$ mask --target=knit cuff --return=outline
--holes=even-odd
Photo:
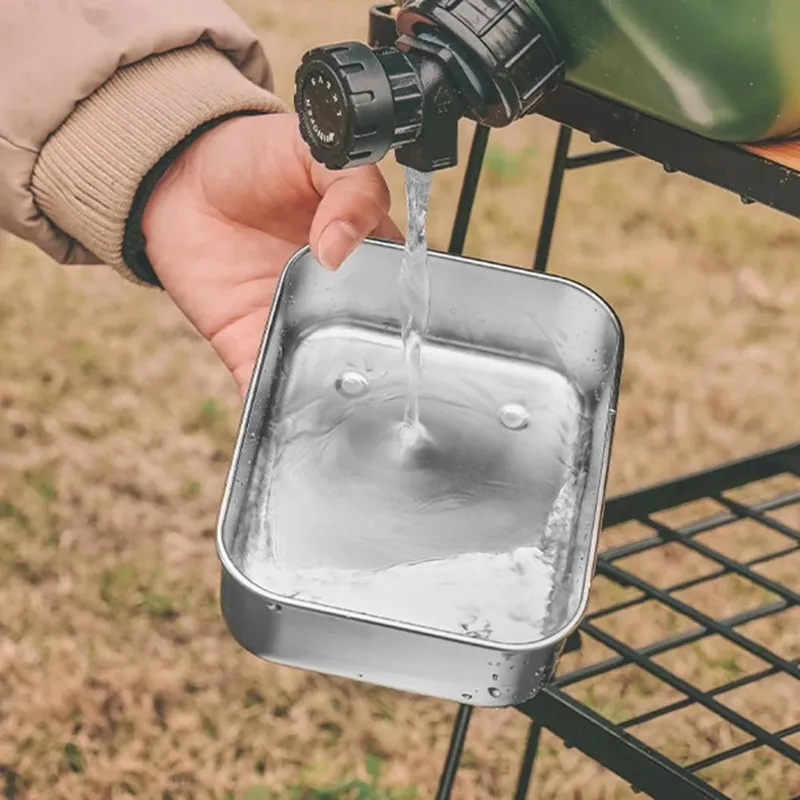
[[[137,276],[125,262],[123,248],[127,220],[145,177],[177,155],[180,144],[213,122],[241,113],[273,113],[287,110],[277,97],[246,79],[226,56],[208,44],[199,44],[152,57],[122,68],[78,106],[44,145],[34,169],[32,187],[37,206],[50,221],[104,262],[137,283],[153,283],[143,274]]]

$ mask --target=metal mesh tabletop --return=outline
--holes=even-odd
[[[535,760],[543,729],[620,776],[636,790],[659,800],[750,797],[751,779],[766,769],[773,778],[775,800],[800,796],[800,443],[608,500],[591,603],[579,630],[571,637],[553,683],[519,710],[531,719],[514,800],[535,799]],[[743,203],[757,202],[800,217],[800,173],[769,158],[769,151],[754,152],[709,141],[567,86],[543,106],[542,114],[561,124],[533,268],[546,271],[565,174],[571,170],[639,155],[741,195]],[[450,242],[450,252],[462,253],[489,135],[488,128],[476,128]],[[472,712],[464,706],[458,712],[436,800],[452,797]],[[572,130],[611,144],[608,150],[571,156]],[[685,745],[700,730],[703,747]]]

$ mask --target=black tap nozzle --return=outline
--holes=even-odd
[[[464,116],[491,127],[501,127],[530,112],[547,92],[562,81],[564,68],[549,30],[527,0],[407,0],[394,15],[392,5],[375,6],[370,12],[369,46],[353,42],[317,48],[306,53],[296,75],[295,108],[299,116],[301,132],[315,159],[333,169],[378,162],[392,149],[401,164],[427,173],[457,164],[458,121]]]
[[[378,162],[393,148],[400,163],[426,172],[433,171],[454,165],[457,159],[457,123],[463,113],[463,106],[443,65],[412,50],[405,52],[395,47],[372,48],[360,43],[352,42],[313,49],[305,55],[296,76],[295,109],[299,116],[301,132],[315,159],[332,170]]]

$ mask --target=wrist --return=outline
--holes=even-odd
[[[33,191],[38,207],[49,220],[84,248],[134,281],[158,285],[151,269],[140,260],[144,252],[138,221],[152,189],[172,162],[206,129],[232,115],[247,113],[267,113],[284,109],[279,100],[244,77],[224,55],[209,45],[201,44],[152,57],[123,68],[88,98],[80,103],[42,149],[33,174]],[[129,226],[132,213],[137,215]]]
[[[242,111],[225,115],[207,122],[197,128],[157,162],[140,183],[125,223],[122,246],[122,259],[137,281],[154,287],[163,288],[160,280],[147,252],[148,241],[153,229],[153,219],[159,216],[169,208],[169,187],[183,169],[192,147],[204,135],[218,126],[238,117],[264,113],[259,111]]]

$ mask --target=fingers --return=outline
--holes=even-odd
[[[327,268],[336,269],[365,238],[372,234],[394,239],[402,239],[400,232],[388,217],[390,206],[390,194],[387,186],[377,167],[362,167],[331,172],[320,165],[315,164],[311,170],[311,179],[316,190],[322,198],[313,221],[310,233],[310,244],[316,259]]]

